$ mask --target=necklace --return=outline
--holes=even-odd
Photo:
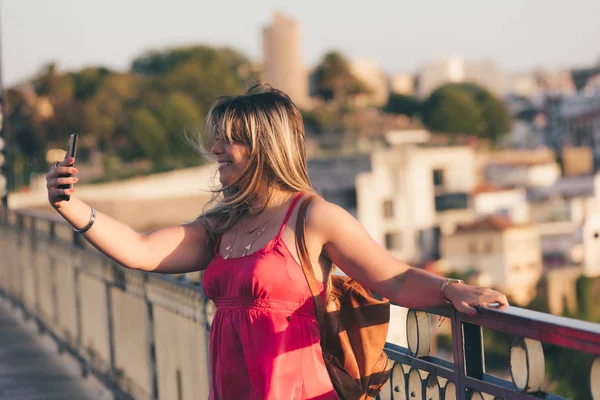
[[[231,256],[231,254],[233,249],[233,245],[235,241],[238,231],[238,229],[236,229],[234,233],[234,235],[231,242],[230,243],[225,249],[226,251],[226,255],[222,258],[227,259]]]
[[[248,245],[243,249],[245,249],[242,255],[243,256],[247,255],[256,241],[266,230],[269,224],[274,218],[277,213],[274,213],[272,217],[265,223],[263,227],[254,238],[249,245]]]
[[[266,230],[270,223],[274,218],[278,214],[275,211],[272,216],[265,223],[254,228],[248,229],[242,228],[246,234],[251,234],[255,232],[260,229],[260,230],[252,240],[250,244],[244,247],[244,251],[241,256],[242,257],[247,255],[251,251],[252,247],[257,240]],[[233,237],[229,245],[225,249],[227,254],[222,258],[229,259],[233,251],[233,246],[237,237],[239,229],[238,227],[234,232]],[[290,199],[286,199],[285,202],[286,202]]]
[[[245,230],[246,234],[250,234],[256,231],[260,228],[262,228],[256,235],[253,239],[250,244],[244,247],[244,251],[241,256],[245,256],[249,253],[257,239],[265,232],[269,224],[274,218],[278,214],[275,212],[266,223],[250,230]],[[236,228],[232,239],[229,245],[225,249],[227,253],[223,258],[225,259],[229,259],[233,251],[233,246],[235,242],[239,229],[240,228]]]
[[[244,232],[247,234],[251,234],[258,230],[259,229],[263,227],[270,222],[270,218],[269,220],[262,224],[257,226],[257,227],[252,228],[247,230],[245,228]]]

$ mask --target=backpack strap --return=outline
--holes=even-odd
[[[296,247],[298,255],[302,268],[313,298],[315,305],[316,318],[320,326],[324,328],[324,307],[320,292],[318,288],[318,282],[316,279],[307,250],[305,238],[306,212],[309,205],[316,196],[310,193],[302,202],[298,211],[295,235],[296,233]]]

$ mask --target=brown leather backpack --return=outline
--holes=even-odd
[[[324,308],[307,250],[304,236],[306,211],[315,195],[310,195],[302,201],[299,208],[296,227],[296,246],[301,264],[315,303],[316,314],[320,327],[323,356],[329,375],[338,394],[343,400],[366,400],[375,398],[388,378],[390,373],[387,354],[383,351],[386,341],[390,316],[390,305],[387,299],[380,300],[374,297],[370,291],[349,277],[336,275],[330,276],[327,288],[327,300]]]

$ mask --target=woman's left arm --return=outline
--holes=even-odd
[[[316,198],[309,207],[307,213],[307,228],[312,235],[318,236],[323,245],[323,250],[328,258],[348,275],[374,292],[391,300],[395,303],[404,307],[422,309],[441,305],[446,301],[440,289],[446,279],[420,269],[411,267],[395,258],[372,239],[360,223],[343,209],[320,198]],[[490,303],[499,303],[501,307],[509,304],[504,294],[491,289],[472,286],[464,284],[449,284],[445,290],[446,298],[451,301],[457,310],[472,315],[476,313],[474,306],[479,305],[486,306]]]

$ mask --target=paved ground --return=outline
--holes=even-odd
[[[83,378],[80,372],[79,364],[68,354],[59,354],[53,340],[48,336],[39,336],[36,327],[32,322],[26,322],[18,311],[13,310],[5,300],[0,299],[0,400],[85,400],[89,399],[112,400],[114,396],[93,377]]]

